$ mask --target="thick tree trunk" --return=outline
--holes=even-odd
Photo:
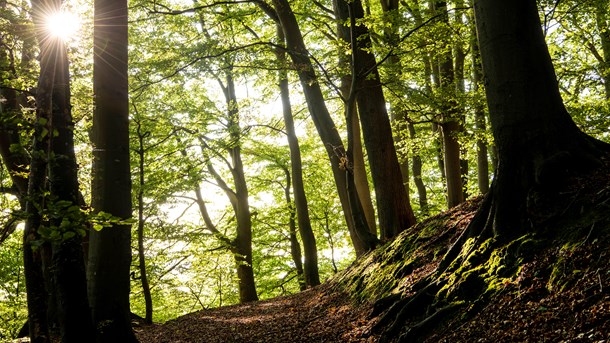
[[[57,40],[54,44],[57,50],[49,60],[41,59],[41,75],[45,75],[44,69],[48,68],[49,78],[54,78],[52,85],[52,129],[49,177],[51,204],[67,203],[57,208],[59,212],[57,217],[51,217],[50,224],[58,230],[67,218],[72,224],[62,232],[61,240],[52,242],[52,262],[51,271],[58,309],[58,319],[63,342],[82,342],[93,338],[93,326],[91,320],[87,295],[85,264],[81,243],[87,227],[80,213],[78,174],[74,150],[73,129],[70,100],[70,88],[67,51],[62,41]],[[38,92],[44,92],[45,88],[39,85]]]
[[[344,0],[336,0],[335,12],[340,21],[351,20],[350,28],[344,28],[350,33],[342,35],[351,37],[352,55],[353,86],[351,91],[355,92],[359,115],[362,126],[363,136],[375,189],[380,230],[382,239],[389,239],[415,223],[415,218],[409,202],[408,195],[405,190],[395,148],[388,114],[374,55],[370,52],[371,42],[367,27],[363,25],[356,25],[356,21],[365,17],[361,2],[357,0],[348,3]]]
[[[38,230],[41,239],[51,243],[51,262],[46,276],[43,271],[44,285],[33,285],[38,293],[45,284],[48,291],[52,291],[51,299],[56,301],[56,317],[49,320],[58,321],[62,342],[75,342],[92,341],[93,331],[87,297],[85,268],[81,243],[81,236],[85,231],[85,226],[80,210],[76,160],[74,152],[73,131],[73,124],[71,115],[69,69],[66,47],[61,39],[44,33],[44,15],[60,10],[61,1],[34,1],[32,5],[34,22],[37,29],[40,48],[40,76],[38,81],[36,100],[37,123],[41,130],[36,132],[35,141],[40,140],[41,145],[35,144],[30,187],[31,202],[28,210],[34,217],[26,231],[26,264],[37,260],[35,255],[30,255],[32,230]],[[48,222],[43,223],[39,212],[44,208],[49,211]],[[34,336],[39,329],[40,318],[33,318],[32,326]],[[45,174],[43,168],[47,168],[48,188],[43,186]],[[40,192],[45,188],[49,191],[49,196],[45,198]],[[36,280],[40,282],[40,273],[36,270]],[[38,256],[41,257],[45,248],[41,248]],[[35,317],[43,315],[38,312]],[[41,267],[33,265],[37,269]]]
[[[290,101],[289,87],[286,69],[281,69],[279,76],[279,84],[283,111],[283,115],[290,152],[291,169],[291,173],[286,175],[289,181],[292,174],[292,186],[294,194],[294,200],[299,232],[303,243],[305,260],[304,265],[305,281],[308,286],[315,286],[320,284],[318,265],[318,258],[316,241],[310,221],[308,205],[304,185],[301,156],[300,149],[292,115],[292,109]],[[281,65],[285,65],[287,61],[284,52],[278,49],[276,55]],[[277,24],[277,31],[280,44],[284,44],[285,39],[283,30],[279,24]]]
[[[285,34],[288,50],[294,65],[298,66],[297,71],[311,115],[319,135],[326,149],[331,165],[334,178],[339,196],[347,222],[354,223],[348,228],[353,229],[350,233],[357,255],[361,254],[375,247],[377,240],[370,232],[364,218],[362,206],[357,196],[351,172],[351,163],[340,136],[327,108],[318,80],[303,39],[299,26],[287,0],[273,0],[275,12]]]
[[[121,219],[127,219],[132,217],[129,140],[129,124],[127,54],[128,41],[127,26],[127,2],[123,0],[94,0],[94,81],[95,107],[93,118],[93,160],[92,205],[95,212],[103,211]],[[88,278],[88,291],[98,342],[138,342],[131,327],[129,298],[130,288],[131,240],[131,225],[115,225],[100,230],[91,230],[89,243]]]
[[[497,176],[493,183],[495,208],[494,227],[496,235],[513,237],[529,229],[531,224],[527,216],[527,194],[534,187],[543,189],[556,187],[558,181],[572,172],[580,172],[595,165],[601,144],[581,132],[572,121],[563,104],[554,71],[541,28],[535,1],[504,2],[475,1],[475,13],[482,59],[486,80],[486,91],[495,143],[498,149],[499,162]]]
[[[25,224],[23,244],[24,273],[26,288],[28,313],[29,335],[31,342],[38,343],[50,342],[47,314],[47,308],[48,294],[45,285],[45,278],[43,272],[42,249],[33,247],[41,238],[38,231],[42,223],[42,216],[38,208],[43,202],[46,187],[45,183],[48,148],[48,135],[42,136],[44,126],[37,115],[34,134],[29,179],[28,195],[25,209],[28,216]]]

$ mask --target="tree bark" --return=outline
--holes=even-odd
[[[355,186],[364,211],[365,218],[370,231],[377,238],[377,226],[374,207],[371,198],[371,196],[364,158],[359,120],[357,107],[347,103],[350,98],[353,76],[351,72],[341,75],[340,82],[340,90],[343,102],[345,115],[351,125],[346,127],[349,142],[352,144],[353,168]],[[345,29],[342,23],[338,23],[337,28],[337,35],[340,41],[346,42],[350,42],[349,30]],[[344,50],[341,47],[338,52],[338,61],[340,70],[350,65],[350,58],[346,55]]]
[[[527,195],[533,189],[551,189],[571,173],[581,173],[597,165],[601,149],[607,149],[607,146],[582,133],[571,119],[563,104],[550,56],[543,35],[535,1],[506,2],[476,0],[475,5],[476,23],[486,83],[486,90],[493,134],[498,151],[499,162],[496,177],[492,185],[493,203],[490,219],[493,223],[494,234],[501,238],[513,237],[531,229],[531,222],[527,214]]]
[[[349,157],[328,110],[314,69],[304,42],[299,26],[287,0],[273,0],[275,12],[285,34],[288,52],[299,76],[308,107],[317,130],[326,150],[331,164],[333,175],[346,220],[352,223],[350,235],[358,256],[375,247],[377,243],[376,237],[371,234],[364,218],[362,207],[357,195],[351,171],[351,161]]]
[[[413,166],[412,164],[414,182],[418,191],[418,196],[420,208],[421,213],[424,217],[428,215],[429,211],[429,207],[427,199],[427,191],[424,183],[422,177],[422,169],[423,165],[421,157],[418,151],[414,151],[412,159],[413,161]],[[408,127],[409,133],[411,139],[415,139],[416,137],[415,127],[412,123],[408,123]]]
[[[45,284],[47,292],[53,291],[51,298],[56,302],[56,317],[47,319],[58,322],[62,342],[75,342],[92,341],[93,331],[87,297],[85,268],[81,243],[81,237],[85,232],[84,218],[80,212],[76,157],[74,153],[73,126],[71,113],[69,69],[66,47],[61,39],[44,33],[45,15],[60,11],[61,1],[32,1],[32,13],[40,49],[40,75],[38,81],[36,99],[36,109],[37,127],[33,154],[30,190],[31,200],[27,211],[34,216],[26,229],[25,248],[27,264],[36,269],[33,273],[37,283],[41,281],[37,263],[31,266],[31,262],[41,261],[46,248],[41,248],[39,252],[31,252],[32,237],[50,244],[51,249],[50,266],[46,275],[42,271],[43,285],[33,285],[38,293]],[[42,313],[36,313],[30,325],[34,339],[42,339],[36,332],[41,330],[40,326]],[[48,210],[48,221],[44,223],[40,212],[44,209]],[[44,186],[45,168],[49,186]],[[50,193],[47,197],[39,192],[46,190]],[[39,307],[34,311],[41,311],[43,307]],[[37,301],[43,300],[38,296]],[[37,230],[38,235],[32,230]]]
[[[356,25],[356,21],[365,17],[361,2],[357,0],[348,3],[344,0],[336,0],[335,11],[338,19],[343,22],[349,19],[351,23],[349,28],[342,27],[350,32],[342,36],[349,36],[352,49],[352,68],[353,86],[351,91],[355,93],[361,123],[363,132],[363,136],[375,189],[380,230],[382,239],[390,239],[415,223],[415,218],[409,202],[409,198],[402,181],[402,176],[395,148],[388,114],[374,55],[370,52],[371,42],[368,30],[365,25]]]
[[[294,264],[298,279],[299,289],[303,292],[307,287],[307,281],[304,274],[302,258],[302,251],[297,235],[297,216],[295,208],[293,204],[290,191],[292,186],[290,172],[286,167],[284,170],[286,177],[286,186],[284,188],[285,197],[289,211],[289,236],[291,256]]]
[[[127,0],[94,0],[94,79],[95,109],[93,115],[93,128],[92,141],[93,145],[92,206],[96,213],[104,212],[124,220],[132,217],[129,140],[128,76],[127,69],[128,52],[127,11]],[[88,278],[88,291],[96,333],[96,342],[138,342],[131,327],[129,298],[130,290],[131,239],[131,225],[121,225],[115,224],[100,231],[91,230],[89,243]]]
[[[449,208],[456,206],[464,201],[460,155],[461,148],[458,140],[458,136],[461,130],[458,105],[455,99],[455,77],[453,65],[453,59],[450,51],[441,55],[439,61],[439,89],[442,101],[440,126],[442,135],[443,147],[444,167],[447,189],[447,204]],[[446,1],[438,1],[434,3],[434,10],[441,15],[442,22],[449,25]]]
[[[144,146],[144,139],[148,136],[148,132],[142,132],[141,121],[136,121],[137,128],[136,132],[138,139],[138,145],[137,155],[138,153],[139,184],[137,197],[138,205],[137,209],[138,213],[137,235],[138,249],[138,266],[140,273],[140,278],[145,304],[145,317],[144,319],[146,324],[152,324],[153,308],[152,298],[147,274],[145,254],[144,239],[145,218],[144,217],[144,198],[145,176],[145,156],[146,150]]]
[[[248,189],[241,156],[241,129],[239,121],[239,114],[234,82],[231,67],[226,71],[226,86],[222,86],[227,105],[228,115],[228,125],[230,140],[230,145],[228,149],[232,161],[231,172],[235,188],[233,194],[234,200],[232,203],[236,216],[237,228],[236,237],[234,241],[235,251],[234,255],[237,269],[237,274],[239,281],[240,302],[243,303],[258,300],[255,283],[252,262],[252,229],[251,214],[249,206],[249,200]]]
[[[303,242],[304,254],[305,259],[304,264],[305,281],[307,286],[316,286],[320,284],[317,249],[316,241],[310,221],[307,199],[304,186],[300,148],[294,125],[290,100],[287,74],[286,69],[282,68],[279,74],[279,84],[283,111],[283,115],[290,152],[291,173],[286,173],[288,183],[292,174],[292,186],[294,194],[294,200],[300,236]],[[286,65],[286,57],[284,51],[277,49],[276,55],[281,65]],[[284,34],[278,23],[277,31],[280,44],[284,44]],[[285,194],[289,198],[290,194]]]
[[[484,106],[479,96],[480,89],[483,79],[479,48],[477,38],[476,29],[473,15],[470,34],[471,38],[472,76],[473,92],[475,99],[474,111],[475,127],[477,134],[476,144],[477,150],[477,181],[479,190],[481,194],[486,194],[489,190],[489,166],[488,149],[486,141],[482,137],[487,131],[486,118]]]

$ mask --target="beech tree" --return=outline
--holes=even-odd
[[[290,153],[290,164],[291,172],[285,171],[288,187],[286,187],[286,196],[287,200],[290,205],[290,193],[289,189],[291,183],[294,194],[294,204],[298,225],[299,232],[304,245],[304,270],[305,284],[310,287],[315,286],[320,284],[318,265],[317,246],[310,219],[306,193],[305,193],[300,149],[298,139],[295,128],[289,91],[288,74],[286,69],[282,68],[279,72],[279,85],[282,104],[282,111]],[[277,24],[278,39],[281,47],[276,49],[276,55],[280,65],[286,65],[286,54],[283,48],[284,42],[284,34],[280,25]],[[297,252],[299,245],[292,236],[292,229],[291,231],[291,239],[293,256],[300,258],[300,252]],[[294,261],[298,271],[300,261]],[[291,228],[292,228],[294,219],[291,214]]]
[[[65,43],[62,38],[45,29],[47,17],[60,13],[61,1],[43,1],[32,1],[32,14],[40,49],[40,74],[36,91],[36,118],[33,148],[29,179],[26,227],[24,231],[24,260],[28,298],[30,337],[33,342],[47,342],[50,338],[49,327],[52,322],[58,324],[62,342],[80,342],[92,340],[93,332],[86,289],[85,268],[81,240],[85,233],[86,223],[80,207],[76,157],[74,151],[73,124],[71,111],[69,65]]]
[[[93,132],[92,136],[93,150],[92,206],[96,213],[106,213],[118,219],[115,224],[101,229],[94,227],[90,233],[88,269],[88,293],[98,342],[138,342],[131,327],[129,297],[130,289],[131,240],[131,225],[118,223],[132,217],[129,138],[129,120],[127,62],[127,2],[123,0],[95,0],[94,5],[94,82],[95,106],[93,117]]]
[[[375,247],[377,239],[371,232],[366,221],[362,205],[355,187],[352,165],[353,158],[351,149],[346,149],[326,105],[314,67],[304,42],[302,34],[295,16],[288,2],[284,0],[273,0],[273,8],[262,3],[258,3],[264,11],[281,25],[286,39],[286,47],[294,65],[300,66],[297,71],[309,109],[319,135],[323,143],[332,166],[332,171],[348,226],[356,252],[361,254]]]
[[[339,30],[348,30],[340,36],[351,38],[349,43],[352,53],[351,63],[352,69],[352,86],[349,92],[353,94],[353,99],[347,99],[348,110],[356,102],[358,106],[359,117],[362,125],[364,142],[368,153],[368,158],[376,194],[377,206],[382,239],[389,239],[415,223],[415,218],[409,202],[408,195],[402,183],[402,176],[394,144],[390,123],[375,57],[370,50],[372,46],[367,27],[356,23],[364,18],[364,11],[359,0],[348,2],[341,0],[335,0],[335,9],[337,19],[341,22],[349,22],[349,28],[344,25],[339,25]]]
[[[525,234],[535,234],[541,227],[533,215],[540,199],[557,196],[556,191],[568,177],[585,174],[602,165],[600,158],[610,150],[610,146],[585,134],[574,124],[563,103],[554,70],[542,31],[536,1],[501,1],[475,0],[475,12],[479,44],[486,81],[485,86],[493,133],[498,150],[499,165],[490,189],[469,226],[444,256],[436,272],[431,275],[416,295],[396,303],[378,324],[377,328],[383,327],[390,320],[394,321],[385,332],[385,337],[392,337],[401,330],[407,317],[424,314],[421,309],[433,304],[432,314],[411,328],[401,337],[401,341],[411,341],[432,321],[463,304],[450,300],[478,297],[478,291],[462,292],[465,288],[478,289],[489,271],[481,265],[493,249],[504,247]],[[516,256],[505,256],[503,264],[515,263]],[[476,253],[479,263],[468,259]],[[466,243],[475,242],[478,252]],[[457,280],[447,287],[450,276]],[[467,268],[458,268],[468,260]],[[436,302],[437,297],[446,300]]]

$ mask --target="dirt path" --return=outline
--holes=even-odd
[[[140,342],[153,343],[169,342],[176,343],[252,342],[269,343],[310,342],[377,342],[375,337],[364,338],[361,333],[369,327],[365,317],[371,309],[367,306],[356,306],[345,296],[333,293],[324,285],[291,296],[281,297],[249,304],[232,306],[195,312],[160,325],[146,326],[135,329]]]

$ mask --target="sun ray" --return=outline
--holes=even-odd
[[[48,15],[46,19],[46,29],[51,36],[54,37],[59,38],[65,41],[69,40],[76,36],[80,26],[80,22],[78,18],[73,14],[67,11],[62,10],[53,14]]]

